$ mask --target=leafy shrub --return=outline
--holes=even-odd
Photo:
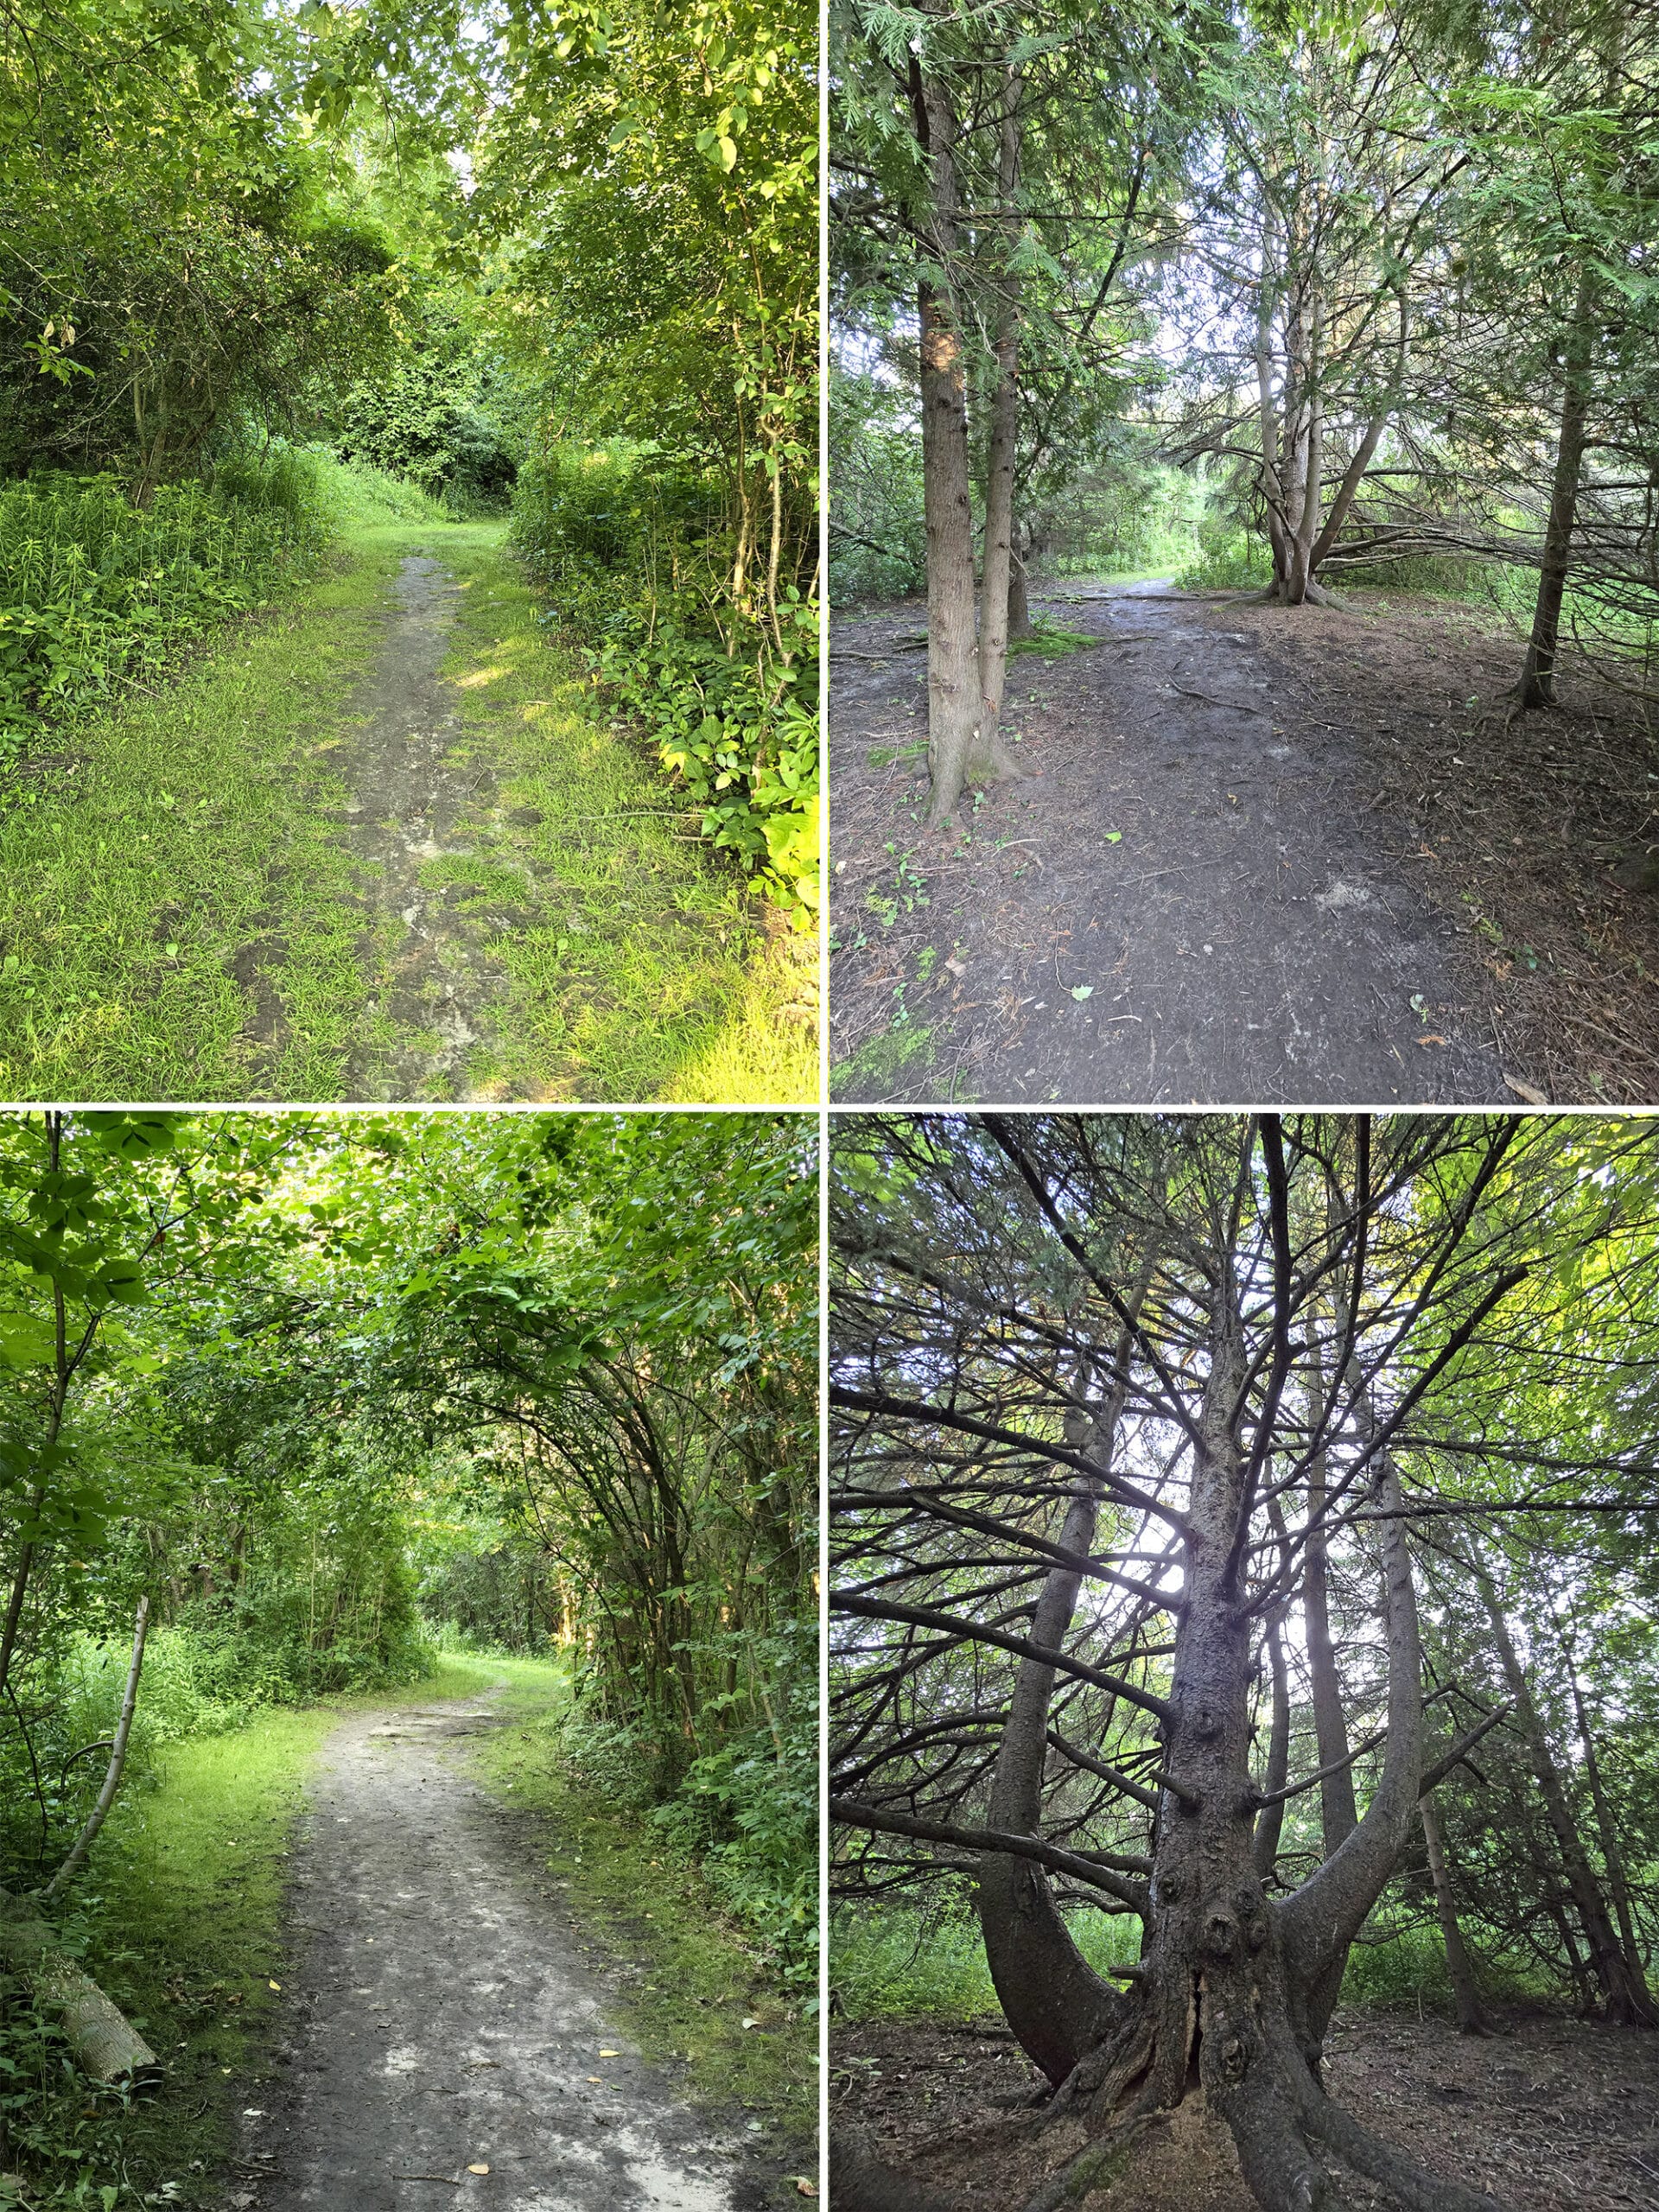
[[[1176,582],[1182,589],[1224,589],[1265,587],[1272,579],[1271,551],[1264,539],[1229,511],[1212,511],[1201,518],[1197,526],[1198,555],[1180,570]]]
[[[342,461],[364,462],[407,481],[460,515],[504,504],[518,472],[512,438],[499,404],[493,366],[455,319],[431,309],[414,333],[412,344],[383,369],[350,387],[334,416],[334,446]]]
[[[696,1760],[672,1801],[657,1808],[652,1821],[671,1840],[701,1859],[702,1872],[720,1901],[760,1936],[787,1981],[807,1982],[816,1979],[817,1948],[817,1734],[814,1699],[776,1731],[764,1725],[734,1738],[715,1753]]]
[[[610,702],[645,725],[662,761],[702,810],[702,832],[805,922],[817,911],[817,610],[792,584],[780,591],[778,634],[758,625],[721,626],[714,612],[728,586],[732,550],[714,481],[642,449],[609,447],[573,461],[554,454],[525,467],[514,490],[513,545],[554,602],[547,616],[584,650],[594,683]]]
[[[280,576],[315,554],[325,535],[315,471],[302,454],[280,448],[265,459],[233,454],[207,483],[162,487],[148,507],[137,507],[112,478],[43,475],[0,489],[0,754],[16,755],[41,724],[60,725],[108,699],[124,679],[156,673],[178,647],[229,615],[265,602]]]
[[[941,1884],[924,1903],[864,1904],[842,1909],[836,1916],[831,1946],[835,2002],[849,2018],[928,2018],[965,2020],[995,2015],[1001,2011],[986,1961],[970,1889],[965,1883]],[[1137,1943],[1122,1918],[1086,1909],[1068,1914],[1066,1922],[1082,1955],[1100,1971],[1134,1958]]]

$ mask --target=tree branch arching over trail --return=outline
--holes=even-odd
[[[1403,1871],[1414,1867],[1475,1996],[1440,1802],[1523,1751],[1542,1794],[1554,1891],[1570,1897],[1609,2022],[1654,2024],[1626,1866],[1605,1790],[1591,1811],[1554,1772],[1505,1606],[1516,1603],[1509,1508],[1536,1504],[1535,1461],[1566,1466],[1549,1519],[1520,1522],[1551,1607],[1571,1605],[1658,1532],[1649,1363],[1659,1331],[1659,1154],[1645,1125],[1530,1118],[992,1116],[843,1122],[834,1172],[831,1811],[838,1891],[870,1899],[970,1877],[989,1971],[1010,2028],[1091,2145],[1032,2198],[1029,2212],[1086,2196],[1108,2148],[1194,2098],[1226,2126],[1245,2183],[1266,2212],[1377,2201],[1406,2212],[1491,2212],[1473,2177],[1427,2171],[1334,2102],[1321,2079],[1325,2038],[1351,1950]],[[1073,1916],[1084,1899],[1118,1936],[1109,1967]]]

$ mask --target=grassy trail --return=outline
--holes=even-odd
[[[597,720],[493,524],[366,518],[354,517],[324,572],[279,610],[230,629],[175,680],[81,729],[0,817],[0,1094],[17,1099],[174,1099],[805,1102],[817,1095],[812,1027],[784,1007],[811,998],[810,970],[770,941],[754,903],[701,842],[660,772],[629,737]],[[438,563],[448,591],[443,647],[428,679],[442,707],[439,738],[423,741],[461,802],[443,838],[404,836],[415,888],[391,880],[359,830],[381,799],[372,748],[383,693],[396,690],[399,578],[409,562]],[[472,1015],[444,1030],[444,993],[459,979]],[[413,950],[431,913],[444,918],[436,944]]]

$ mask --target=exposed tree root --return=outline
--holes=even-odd
[[[1027,2202],[1022,2212],[1062,2212],[1062,2208],[1080,2201],[1093,2190],[1108,2185],[1125,2171],[1130,2152],[1155,2127],[1167,2125],[1168,2114],[1157,2112],[1137,2113],[1106,2138],[1090,2141]]]

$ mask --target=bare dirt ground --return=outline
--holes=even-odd
[[[1329,2090],[1364,2124],[1436,2171],[1481,2186],[1514,2212],[1624,2212],[1659,2206],[1659,2038],[1553,2016],[1516,2017],[1492,2039],[1466,2039],[1441,2020],[1342,2008],[1327,2045]],[[1030,2100],[1046,2086],[1005,2033],[919,2023],[884,2023],[843,2028],[831,2037],[830,2122],[861,2129],[877,2155],[915,2183],[916,2200],[963,2212],[1012,2212],[1084,2140],[1078,2130],[1042,2129]],[[1119,2177],[1077,2202],[1073,2212],[1255,2212],[1226,2139],[1197,2107],[1186,2107],[1133,2149]]]
[[[410,556],[402,563],[384,650],[357,705],[362,719],[349,747],[347,828],[369,922],[368,959],[383,959],[387,982],[373,1011],[397,1041],[387,1050],[360,1049],[346,1071],[347,1096],[397,1100],[426,1096],[465,1096],[468,1053],[486,1028],[489,1002],[504,979],[483,950],[499,926],[461,909],[467,886],[432,887],[422,880],[425,862],[470,855],[474,842],[462,825],[490,796],[488,772],[459,751],[461,721],[453,689],[440,678],[461,595],[456,582],[436,560]]]
[[[845,1101],[1401,1103],[1630,1103],[1651,1099],[1659,1083],[1659,834],[1653,749],[1621,702],[1569,675],[1560,711],[1504,721],[1519,652],[1490,615],[1454,602],[1354,592],[1342,609],[1269,607],[1241,594],[1187,595],[1142,584],[1058,589],[1038,599],[1039,613],[1100,641],[1062,657],[1022,656],[1012,663],[1005,714],[1028,776],[968,800],[938,832],[925,830],[925,608],[907,601],[837,619],[831,652],[832,1086]]]
[[[242,2120],[241,2179],[226,2200],[230,2212],[417,2212],[475,2203],[499,2212],[735,2212],[767,2200],[741,2174],[735,2126],[723,2133],[691,2110],[609,2023],[609,1992],[580,1944],[541,1859],[524,1851],[519,1823],[467,1776],[464,1739],[498,1723],[487,1700],[357,1715],[339,1730],[322,1758],[295,1866],[290,1929],[299,1958],[284,1986],[285,2031],[276,2075],[252,2089]]]

